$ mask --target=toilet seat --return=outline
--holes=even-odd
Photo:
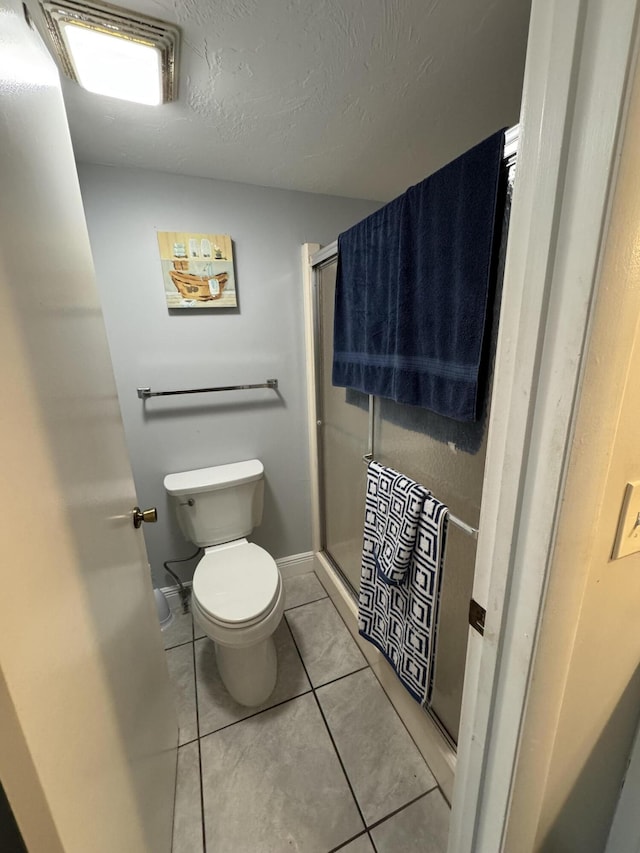
[[[281,593],[281,579],[276,563],[270,555],[257,545],[241,540],[238,545],[207,551],[198,564],[193,579],[193,594],[203,614],[212,622],[228,629],[236,629],[248,627],[257,623],[271,612]]]

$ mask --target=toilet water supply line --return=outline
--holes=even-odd
[[[184,613],[189,613],[190,609],[190,590],[186,587],[178,576],[173,570],[169,568],[169,564],[188,562],[194,559],[200,555],[202,549],[198,548],[193,554],[185,558],[164,561],[163,565],[167,573],[177,582],[179,589],[179,595],[183,612]]]

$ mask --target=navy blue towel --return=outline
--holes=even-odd
[[[504,130],[498,132],[339,236],[334,335],[333,384],[427,408],[463,422],[476,420],[480,409],[479,382],[489,294]]]

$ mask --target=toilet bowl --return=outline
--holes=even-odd
[[[242,705],[255,706],[265,701],[274,689],[277,676],[277,661],[273,634],[281,619],[284,609],[283,585],[276,563],[264,549],[241,539],[224,545],[207,548],[195,571],[192,592],[192,609],[195,620],[208,637],[215,643],[217,664],[223,682],[234,699]]]
[[[221,678],[230,695],[240,704],[251,707],[262,704],[274,689],[277,677],[277,658],[273,635],[282,617],[284,606],[283,584],[275,560],[261,547],[247,541],[246,537],[261,520],[263,501],[263,465],[259,459],[167,475],[165,487],[175,507],[182,533],[205,550],[195,570],[191,600],[194,619],[215,646],[216,658]]]

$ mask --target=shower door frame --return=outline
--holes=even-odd
[[[323,471],[324,455],[322,445],[318,438],[324,419],[323,403],[320,386],[315,382],[316,452],[318,487],[316,491],[318,496],[318,547],[313,550],[323,554],[329,561],[355,602],[357,598],[357,591],[334,557],[326,549],[326,515],[325,510],[326,486]],[[322,368],[321,337],[320,284],[319,275],[322,269],[337,260],[337,240],[317,252],[310,258],[311,278],[311,308],[313,320],[313,351],[314,377],[320,376]],[[368,420],[367,454],[371,454],[373,449],[373,420],[374,410],[373,396],[368,395]]]
[[[323,425],[324,415],[320,385],[316,381],[315,386],[316,440],[317,473],[318,481],[318,548],[313,550],[321,553],[327,558],[354,600],[356,596],[356,590],[338,563],[326,549],[326,486],[323,472],[324,455],[322,443],[319,439],[320,431]],[[314,357],[313,361],[314,365],[315,377],[320,376],[322,366],[321,337],[320,286],[319,276],[322,269],[332,263],[337,257],[337,241],[334,242],[320,251],[310,259],[311,273],[311,290],[313,326]],[[371,402],[369,397],[369,407]]]
[[[323,507],[324,485],[322,473],[322,449],[319,435],[322,424],[322,404],[318,382],[321,367],[319,293],[319,272],[337,258],[337,240],[320,249],[320,244],[307,243],[302,246],[302,259],[304,296],[310,461],[310,475],[312,495],[312,543],[316,569],[328,588],[329,594],[397,712],[413,738],[448,800],[452,799],[454,778],[457,759],[455,746],[436,716],[420,707],[408,694],[381,653],[357,634],[357,594],[342,570],[324,549],[324,536],[325,524]],[[373,403],[369,395],[367,453],[373,450]]]

